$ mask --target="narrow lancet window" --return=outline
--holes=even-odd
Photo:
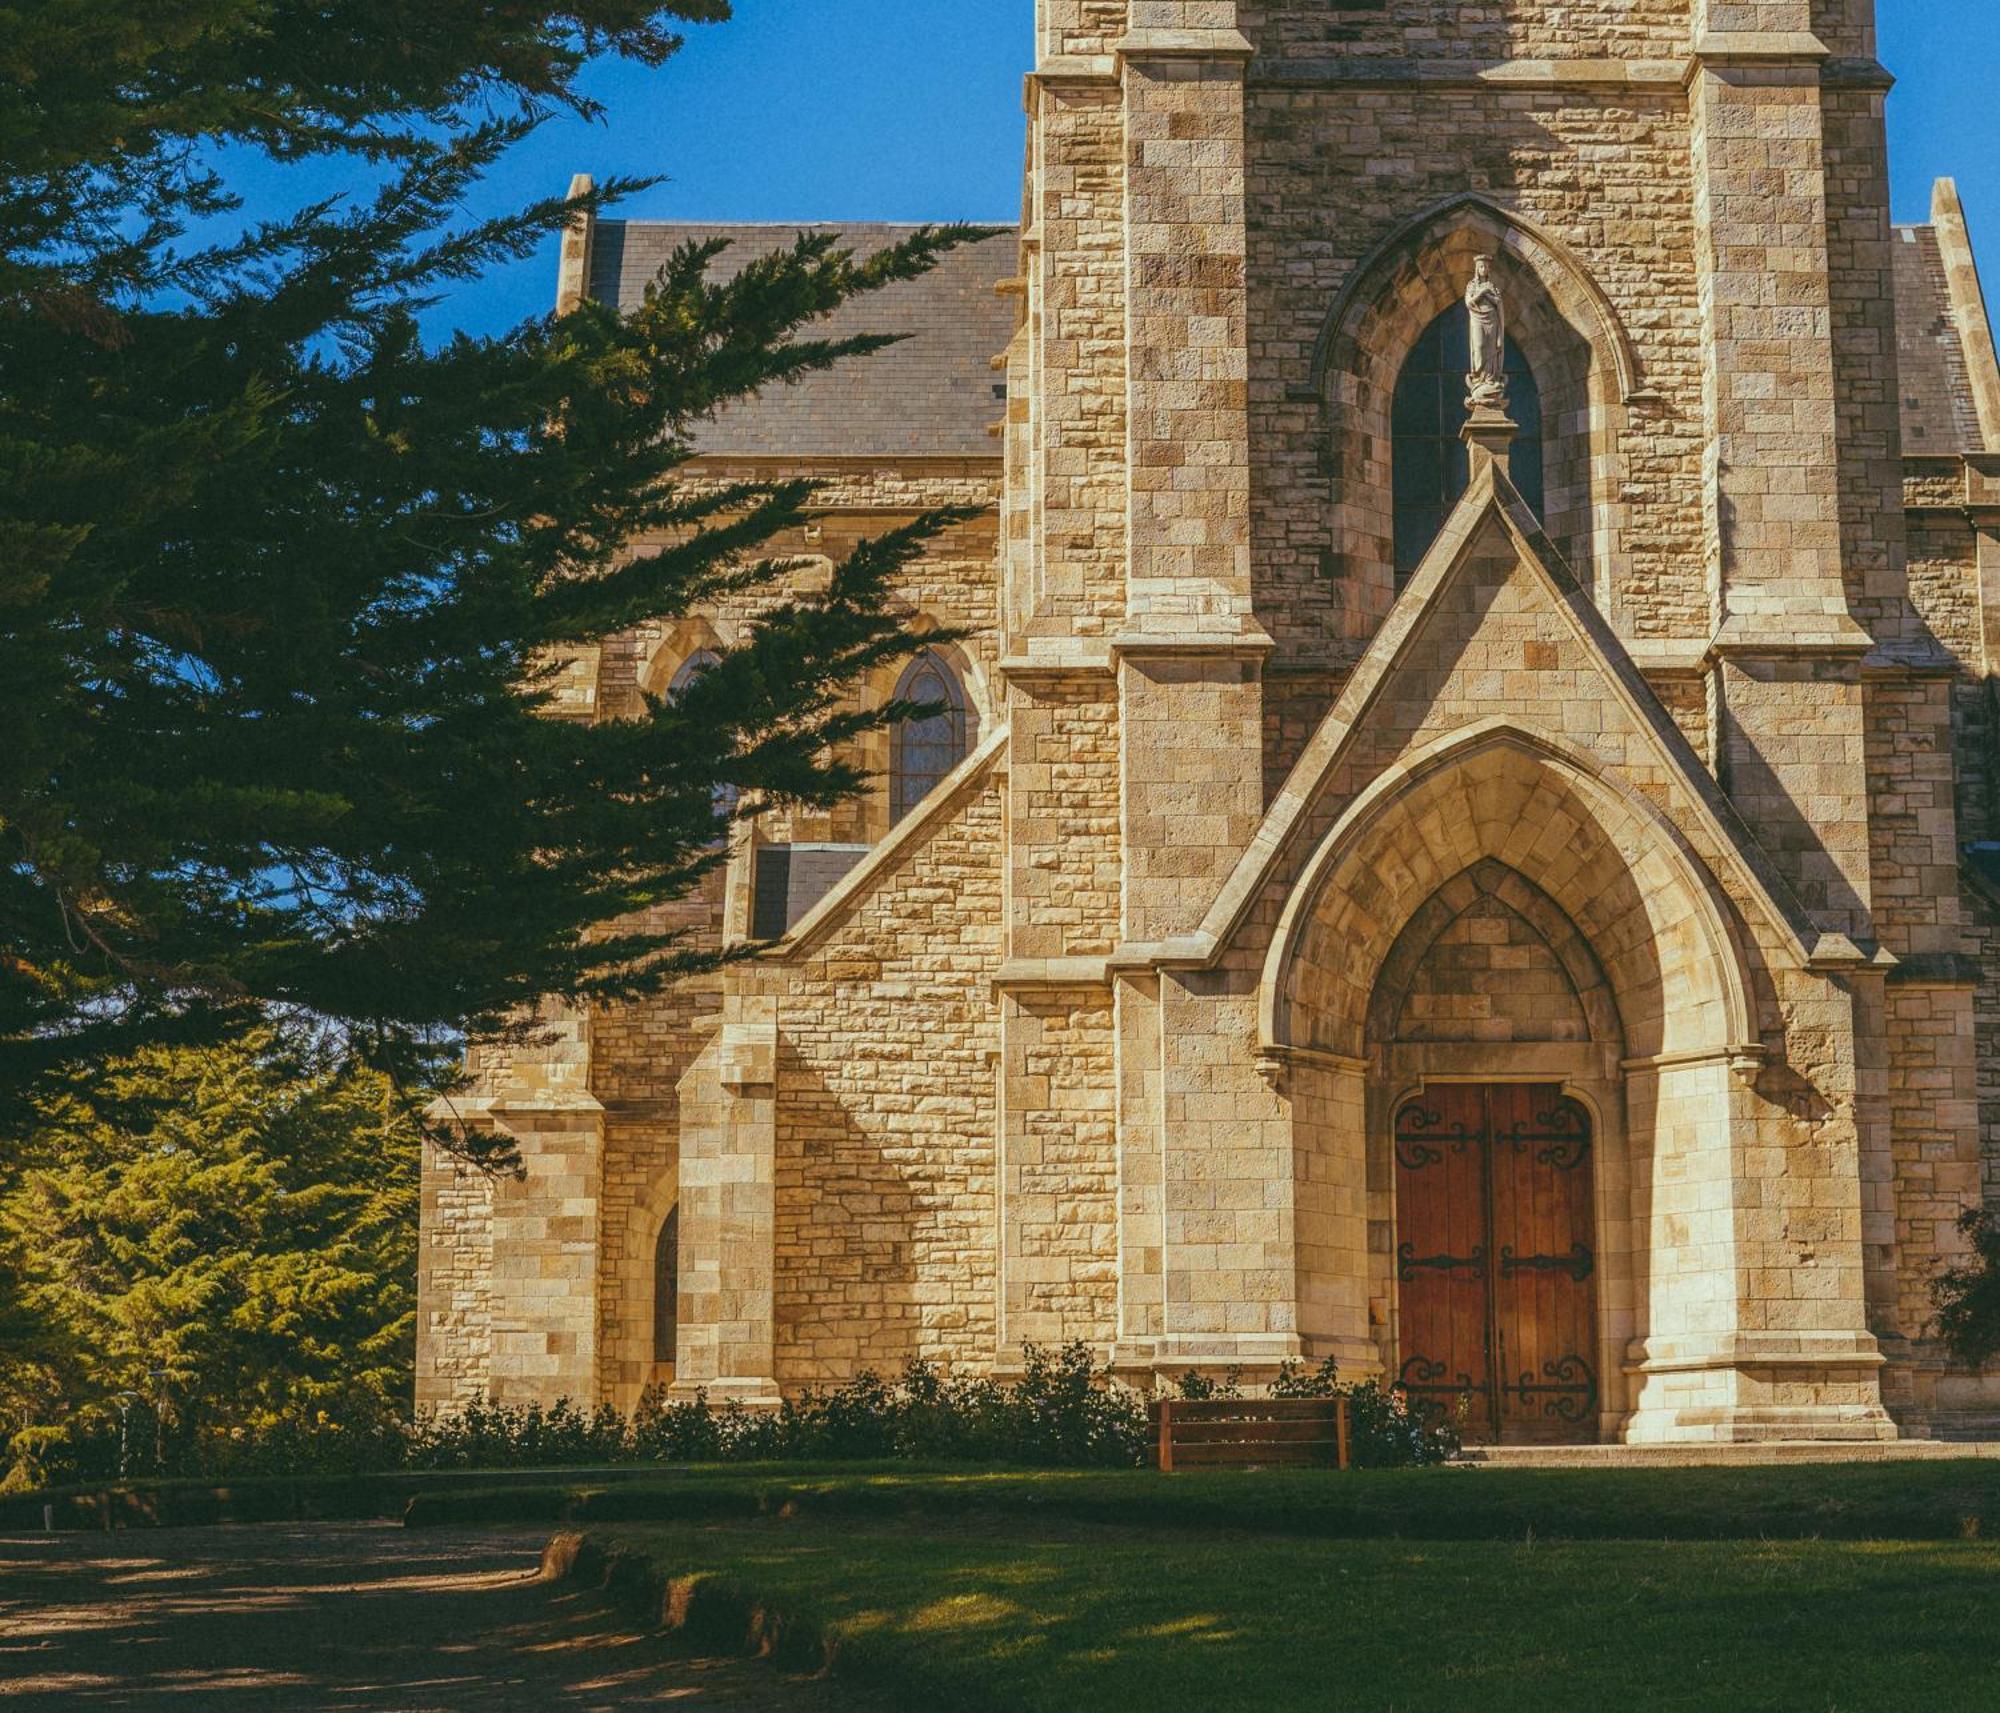
[[[668,1214],[658,1236],[655,1255],[654,1326],[654,1360],[656,1364],[671,1365],[677,1362],[678,1296],[678,1206]]]
[[[1459,436],[1466,419],[1467,375],[1471,360],[1468,310],[1460,303],[1437,318],[1413,348],[1398,379],[1392,414],[1395,573],[1399,588],[1415,570],[1469,484],[1469,452]],[[1525,502],[1540,516],[1545,506],[1542,403],[1537,380],[1517,344],[1509,340],[1507,350],[1508,411],[1519,431],[1512,448],[1510,473]]]
[[[968,756],[974,738],[973,715],[960,677],[939,653],[928,650],[913,661],[896,688],[896,701],[938,705],[930,715],[903,722],[893,733],[891,769],[891,824],[901,822]]]
[[[720,657],[714,650],[702,649],[691,655],[673,676],[668,689],[668,701],[677,701],[697,679],[720,663]],[[716,786],[713,796],[715,812],[719,820],[734,816],[740,797],[738,789],[726,783]]]

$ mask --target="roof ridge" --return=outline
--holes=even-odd
[[[750,220],[740,219],[660,219],[648,217],[602,217],[599,226],[609,225],[702,228],[736,228],[752,230],[788,230],[803,227],[872,227],[913,230],[958,223],[996,227],[996,238],[1022,229],[1018,219],[1004,222],[955,217],[950,220],[893,220],[872,217]]]

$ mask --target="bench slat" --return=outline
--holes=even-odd
[[[1282,1420],[1305,1419],[1332,1419],[1341,1406],[1338,1400],[1281,1400],[1220,1400],[1198,1401],[1166,1400],[1155,1402],[1151,1407],[1156,1420],[1163,1408],[1169,1408],[1175,1421],[1220,1419],[1235,1420],[1259,1419]]]
[[[1336,1438],[1336,1423],[1330,1419],[1310,1421],[1234,1423],[1223,1422],[1173,1423],[1175,1443],[1283,1443]]]

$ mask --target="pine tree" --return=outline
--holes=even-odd
[[[717,406],[881,347],[881,338],[816,338],[815,323],[854,295],[921,272],[968,230],[936,230],[863,260],[814,235],[713,282],[714,246],[686,246],[631,315],[591,303],[495,337],[424,346],[416,316],[445,287],[539,244],[583,205],[557,200],[469,225],[456,212],[492,161],[554,110],[589,110],[575,80],[593,54],[665,61],[680,24],[726,18],[726,0],[573,0],[567,7],[430,0],[101,0],[13,11],[0,61],[0,907],[0,1113],[24,1113],[23,1093],[151,1044],[215,1041],[249,1025],[333,1019],[375,1064],[408,1078],[435,1068],[460,1035],[495,1036],[537,995],[596,1002],[647,992],[708,960],[670,936],[599,929],[687,891],[716,860],[717,802],[827,804],[861,783],[833,754],[859,731],[907,710],[855,714],[841,694],[865,669],[915,648],[884,609],[894,575],[953,514],[938,513],[853,552],[820,594],[777,600],[757,632],[684,695],[628,721],[590,725],[550,717],[552,662],[600,637],[775,575],[764,545],[808,516],[813,490],[797,482],[702,491],[673,479]],[[344,155],[374,191],[269,219],[217,244],[184,236],[231,203],[208,163],[223,144],[285,160]],[[635,558],[625,549],[642,534],[675,544]]]
[[[26,1130],[25,1160],[0,1180],[0,1270],[22,1334],[0,1348],[0,1397],[14,1423],[102,1437],[116,1407],[183,1434],[390,1420],[406,1401],[414,1334],[419,1118],[384,1077],[288,1050],[267,1032],[219,1048],[150,1050],[116,1066],[88,1101],[64,1094],[45,1103]]]

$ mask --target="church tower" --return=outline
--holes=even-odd
[[[1059,1336],[1094,1302],[1133,1369],[1322,1357],[1444,1392],[1468,1382],[1502,1434],[1660,1439],[1891,1435],[1886,1402],[1921,1425],[1939,1364],[1922,1343],[1926,1276],[1979,1180],[1970,970],[1953,814],[1951,662],[1909,602],[1884,99],[1870,0],[1039,0],[1023,242],[1024,328],[1011,350],[1001,669],[1011,741],[1002,1016],[1002,1346]],[[1507,430],[1465,438],[1466,290],[1483,267],[1505,302]]]

